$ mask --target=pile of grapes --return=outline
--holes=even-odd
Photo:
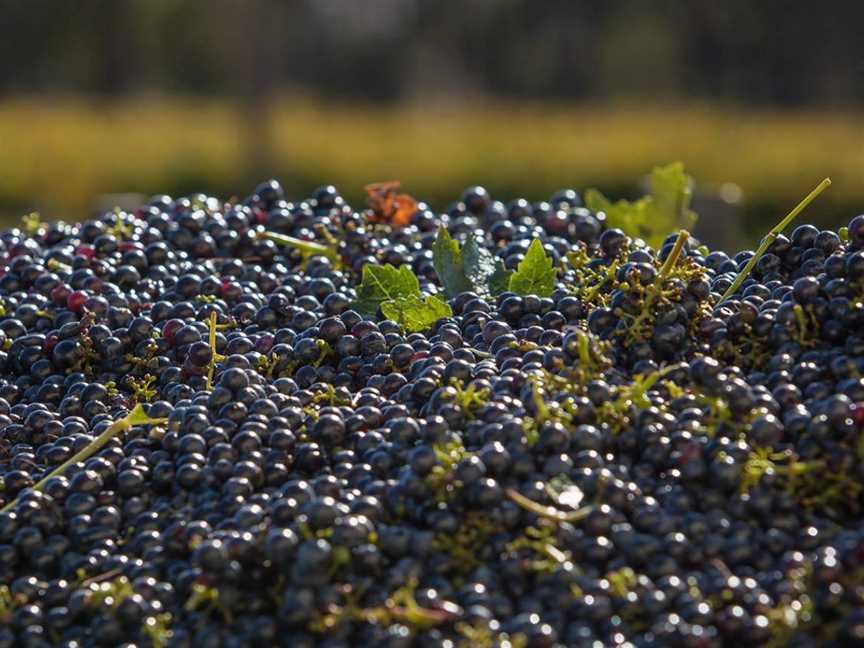
[[[497,202],[481,187],[470,188],[442,214],[385,183],[368,187],[369,207],[354,210],[330,185],[292,203],[276,180],[263,183],[245,200],[158,196],[134,211],[115,210],[85,223],[42,222],[34,213],[0,238],[0,648],[115,646],[139,647],[352,646],[443,648],[863,646],[864,630],[864,215],[835,232],[790,223],[827,181],[767,235],[758,251],[711,252],[686,232],[692,220],[687,179],[675,165],[655,171],[653,193],[635,202],[610,202],[597,192],[561,191],[545,202]]]

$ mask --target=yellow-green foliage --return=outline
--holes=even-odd
[[[851,114],[759,111],[699,106],[581,106],[562,104],[495,104],[460,106],[418,105],[388,108],[281,99],[259,113],[246,115],[233,103],[211,100],[135,98],[123,102],[40,97],[0,101],[0,210],[17,222],[26,207],[40,207],[48,219],[81,217],[92,209],[94,197],[107,193],[212,190],[223,194],[250,190],[252,181],[274,174],[299,192],[326,180],[339,185],[351,200],[361,203],[364,183],[397,177],[411,194],[439,202],[452,198],[468,182],[485,182],[492,191],[508,197],[518,193],[537,199],[563,186],[596,187],[613,192],[635,188],[632,181],[657,164],[682,159],[703,190],[729,181],[743,187],[747,200],[784,210],[816,179],[830,175],[836,183],[824,208],[864,203],[864,117]]]

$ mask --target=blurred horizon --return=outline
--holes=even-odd
[[[835,184],[802,218],[836,228],[864,209],[864,59],[857,27],[864,22],[864,3],[828,3],[819,10],[773,0],[755,4],[745,0],[641,3],[636,0],[610,0],[606,3],[469,0],[457,6],[424,0],[312,1],[145,0],[0,0],[0,218],[8,225],[33,208],[49,219],[80,219],[132,194],[212,192],[224,198],[251,192],[258,181],[278,177],[295,200],[322,184],[335,184],[356,208],[362,207],[365,183],[398,178],[407,191],[441,211],[470,184],[484,184],[496,198],[542,200],[558,189],[597,187],[613,197],[633,197],[651,167],[680,159],[692,175],[708,238],[725,245],[751,242],[826,175]]]
[[[114,97],[143,90],[204,96],[264,96],[277,89],[322,98],[390,103],[435,96],[604,100],[623,98],[735,100],[761,106],[861,106],[864,101],[864,72],[858,27],[864,20],[864,4],[839,1],[823,3],[816,12],[810,5],[780,1],[710,0],[672,1],[608,0],[604,3],[515,0],[465,0],[457,5],[421,0],[245,0],[242,4],[227,0],[1,0],[3,37],[0,41],[0,94],[38,91],[99,93]]]

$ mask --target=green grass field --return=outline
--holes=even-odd
[[[536,200],[563,186],[596,186],[610,193],[634,194],[638,179],[655,164],[681,159],[696,179],[698,192],[714,195],[725,182],[741,188],[746,230],[758,231],[770,216],[791,206],[820,179],[830,175],[835,184],[805,218],[836,226],[844,224],[856,209],[864,212],[864,116],[821,112],[775,112],[701,106],[576,106],[555,104],[415,105],[393,108],[280,100],[253,115],[230,103],[207,100],[136,99],[119,103],[43,97],[0,101],[0,210],[7,224],[31,208],[41,209],[45,218],[77,219],[92,212],[100,194],[211,191],[225,196],[249,191],[256,180],[268,175],[280,177],[295,197],[324,182],[336,183],[347,197],[360,202],[364,183],[399,178],[407,191],[441,208],[468,183],[483,183],[502,200],[521,195]]]

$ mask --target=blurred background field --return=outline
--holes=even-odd
[[[47,218],[75,219],[128,199],[120,194],[213,192],[226,197],[247,192],[263,177],[280,177],[292,197],[300,198],[321,183],[335,183],[349,199],[361,204],[364,183],[398,178],[408,192],[442,210],[467,184],[484,183],[496,197],[542,199],[558,188],[595,186],[621,197],[638,194],[640,180],[653,165],[680,159],[696,180],[697,206],[712,240],[748,243],[827,174],[835,183],[806,218],[837,227],[864,208],[864,53],[856,27],[864,22],[862,3],[826,3],[819,14],[796,3],[695,0],[687,3],[614,0],[605,3],[468,0],[458,3],[397,0],[291,2],[210,0],[86,0],[0,0],[0,217],[8,224],[35,208]]]

